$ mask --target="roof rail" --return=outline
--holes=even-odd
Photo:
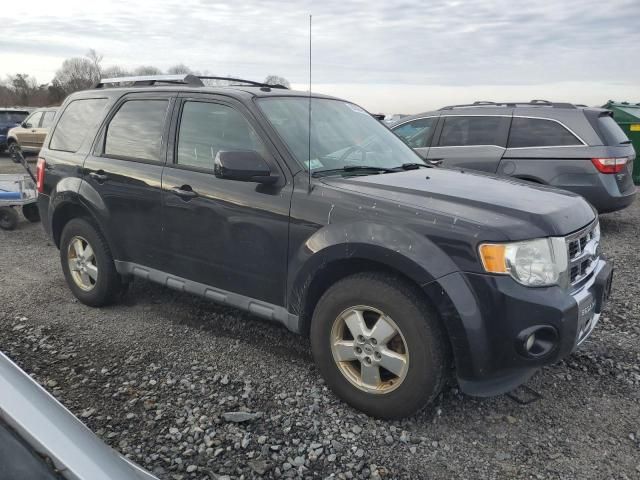
[[[208,76],[198,76],[199,79],[204,80],[223,80],[231,82],[236,82],[252,86],[256,86],[266,88],[289,89],[285,86],[280,84],[268,84],[249,80],[230,77]]]
[[[152,86],[158,84],[172,84],[194,86],[200,87],[205,86],[203,80],[221,80],[265,88],[272,88],[287,89],[286,86],[278,84],[268,84],[242,79],[229,77],[207,76],[200,76],[189,74],[178,74],[174,75],[157,75],[135,76],[119,77],[103,79],[93,88],[101,88],[119,86],[123,84],[131,84],[134,86]]]
[[[510,107],[512,108],[520,106],[544,106],[558,108],[576,108],[575,104],[552,102],[545,100],[535,99],[528,102],[503,102],[479,101],[469,104],[450,105],[441,108],[438,110],[452,110],[458,108],[483,107]]]
[[[175,75],[155,75],[133,76],[109,78],[100,80],[94,88],[101,88],[117,86],[121,84],[133,84],[133,86],[151,86],[160,83],[200,86],[204,86],[203,82],[196,76],[189,74],[179,74]]]

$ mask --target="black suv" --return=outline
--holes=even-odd
[[[599,254],[599,227],[595,210],[576,194],[484,174],[430,168],[404,143],[359,106],[344,100],[247,82],[223,87],[207,87],[195,76],[120,78],[120,85],[103,82],[93,90],[76,93],[67,98],[40,153],[37,170],[39,206],[45,228],[59,248],[63,271],[71,291],[82,303],[98,307],[115,300],[131,277],[142,277],[280,322],[292,331],[309,336],[317,367],[335,393],[354,407],[377,417],[398,418],[412,413],[432,401],[453,371],[464,393],[493,396],[510,390],[528,379],[539,368],[569,354],[588,337],[597,322],[610,287],[612,268]]]

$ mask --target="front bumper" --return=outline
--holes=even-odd
[[[450,314],[443,314],[455,356],[458,381],[462,391],[470,395],[489,396],[505,393],[525,382],[542,366],[554,363],[570,354],[590,335],[597,323],[611,286],[612,266],[600,258],[591,276],[575,291],[568,292],[559,287],[530,288],[522,286],[509,277],[483,274],[457,272],[439,279],[437,288],[432,285],[428,286],[427,292],[431,298],[440,298],[439,310]],[[527,352],[523,345],[526,337],[535,330],[544,333],[549,341],[550,348],[538,355]]]

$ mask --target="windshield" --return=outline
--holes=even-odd
[[[336,169],[366,167],[385,169],[399,168],[407,164],[424,163],[424,161],[378,121],[361,108],[353,104],[338,100],[312,98],[296,97],[273,97],[258,100],[260,107],[270,122],[287,145],[290,151],[303,168],[308,169],[309,165],[313,173],[328,172]],[[311,135],[309,135],[309,124],[308,111],[311,102]],[[358,170],[358,174],[366,173]],[[376,173],[372,170],[367,173]]]
[[[17,124],[22,122],[27,116],[29,112],[11,111],[0,111],[0,123],[5,124]]]

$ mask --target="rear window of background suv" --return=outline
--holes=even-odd
[[[625,133],[609,114],[599,115],[597,119],[597,126],[596,131],[605,145],[610,146],[617,146],[631,143]]]
[[[102,117],[100,114],[108,102],[107,98],[76,99],[68,104],[56,126],[48,147],[52,150],[71,152],[77,152],[81,146],[88,132],[95,127]]]

